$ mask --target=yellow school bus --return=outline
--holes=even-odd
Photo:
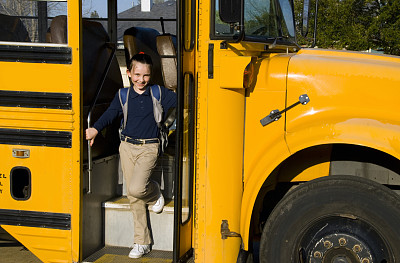
[[[400,103],[400,57],[354,52],[302,48],[296,44],[293,0],[185,0],[181,1],[73,0],[16,0],[0,2],[0,225],[2,230],[22,244],[43,262],[335,262],[398,262],[400,255],[400,201],[397,193],[400,185]],[[150,253],[138,260],[128,259],[129,247],[133,245],[133,225],[119,166],[118,145],[119,120],[101,132],[92,148],[85,139],[84,130],[92,125],[106,109],[117,91],[130,84],[125,74],[127,59],[138,51],[150,54],[154,62],[152,81],[176,91],[178,98],[176,121],[169,132],[169,146],[160,158],[152,178],[161,184],[167,204],[162,214],[149,213],[154,244]]]

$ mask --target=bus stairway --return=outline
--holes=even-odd
[[[173,238],[174,206],[174,202],[170,199],[165,199],[166,203],[162,213],[156,214],[150,210],[148,211],[151,224],[151,230],[154,242],[152,246],[152,251],[139,259],[130,259],[128,255],[133,244],[133,240],[134,226],[128,198],[126,196],[122,196],[104,203],[103,207],[105,211],[105,247],[87,258],[82,262],[89,263],[107,263],[130,262],[172,262]]]
[[[171,251],[167,251],[153,250],[149,253],[142,257],[138,259],[129,258],[128,255],[131,249],[132,248],[126,247],[117,247],[107,246],[92,255],[83,262],[84,263],[129,263],[140,262],[161,263],[172,262],[173,255]]]
[[[87,258],[82,262],[89,263],[106,263],[129,262],[172,262],[173,254],[174,207],[173,184],[173,173],[174,157],[164,154],[159,160],[157,165],[154,170],[151,179],[160,183],[165,200],[165,204],[163,212],[159,214],[154,213],[149,205],[148,213],[149,225],[153,240],[152,251],[139,259],[130,259],[128,255],[133,245],[134,225],[132,214],[128,198],[126,196],[126,188],[123,186],[122,196],[116,197],[103,203],[102,206],[104,213],[104,247]]]

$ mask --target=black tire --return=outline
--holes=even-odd
[[[269,217],[263,230],[260,247],[260,262],[282,263],[323,262],[350,262],[389,263],[400,262],[400,197],[390,189],[367,179],[351,176],[330,176],[317,179],[303,184],[288,193],[278,204]]]

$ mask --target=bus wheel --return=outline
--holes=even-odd
[[[321,263],[353,263],[357,262],[364,263],[388,263],[397,262],[400,258],[400,197],[390,189],[367,179],[351,176],[329,176],[304,183],[288,193],[278,204],[269,217],[264,227],[261,239],[260,250],[260,262]]]

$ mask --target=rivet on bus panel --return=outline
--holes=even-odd
[[[30,156],[30,150],[28,149],[13,149],[12,152],[12,156],[18,158],[29,158]]]

